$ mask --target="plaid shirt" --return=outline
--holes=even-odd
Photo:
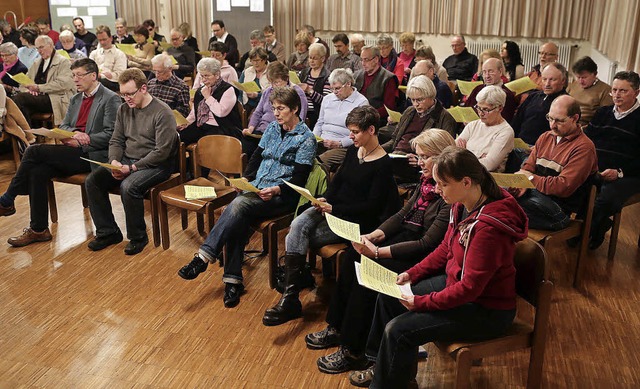
[[[189,88],[183,81],[173,74],[167,81],[160,81],[156,78],[154,78],[148,82],[148,90],[151,95],[166,103],[172,109],[174,109],[181,113],[184,117],[188,116],[190,110],[189,99],[190,101]]]

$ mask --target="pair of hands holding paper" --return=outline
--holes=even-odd
[[[317,211],[323,213],[321,214],[327,213],[331,214],[332,212],[332,205],[327,202],[326,198],[322,197],[316,199],[321,202],[322,202],[322,205],[318,204],[312,204],[312,205]]]
[[[75,131],[74,136],[71,138],[63,139],[61,140],[64,145],[74,147],[78,147],[85,146],[90,144],[90,139],[89,135],[83,132],[77,131]]]

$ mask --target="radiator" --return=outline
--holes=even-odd
[[[531,68],[539,63],[539,57],[538,55],[539,45],[530,43],[518,43],[520,50],[526,74]],[[481,52],[487,49],[494,49],[500,52],[502,43],[497,41],[475,41],[473,42],[467,42],[467,48],[469,52],[479,57]],[[562,64],[570,71],[572,63],[572,50],[577,47],[567,44],[559,44],[558,62]]]

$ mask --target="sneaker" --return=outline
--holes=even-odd
[[[149,242],[148,237],[144,237],[143,239],[137,240],[131,240],[126,246],[123,252],[127,255],[134,255],[140,253]]]
[[[352,385],[359,387],[369,387],[373,379],[375,367],[374,363],[365,370],[361,370],[352,372],[349,377],[349,380]]]
[[[121,232],[118,229],[116,232],[109,235],[103,236],[101,237],[97,236],[88,244],[88,248],[93,251],[98,251],[103,249],[111,245],[119,243],[123,241],[123,237]]]
[[[200,258],[197,252],[191,262],[183,267],[178,271],[178,275],[184,279],[189,280],[195,279],[199,274],[207,270],[208,263]]]
[[[322,373],[335,374],[346,372],[352,370],[357,370],[366,368],[369,362],[363,355],[357,356],[352,355],[345,347],[341,346],[337,351],[331,354],[321,357],[317,361],[317,366]]]
[[[8,216],[12,215],[16,213],[16,209],[13,203],[9,206],[2,206],[0,203],[0,216]]]
[[[339,338],[339,333],[333,326],[328,326],[322,330],[317,332],[311,333],[305,336],[305,341],[308,348],[313,349],[324,349],[340,345]]]
[[[240,301],[240,296],[245,292],[243,284],[239,284],[225,283],[225,290],[223,300],[225,308],[232,308],[238,305]]]
[[[52,240],[52,236],[48,228],[41,232],[36,232],[29,228],[24,228],[22,235],[15,237],[10,237],[7,242],[12,246],[17,247],[23,247],[35,242],[41,242],[48,241]]]

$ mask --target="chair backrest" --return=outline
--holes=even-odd
[[[216,169],[226,174],[241,175],[243,170],[243,162],[242,145],[240,141],[236,138],[224,135],[209,135],[201,138],[198,142],[194,152],[197,165],[211,169]]]
[[[547,255],[543,247],[538,243],[529,238],[517,243],[514,258],[514,263],[516,270],[516,290],[518,295],[534,306],[538,307],[539,290],[545,281],[548,281]]]

